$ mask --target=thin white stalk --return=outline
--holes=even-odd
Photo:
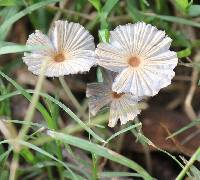
[[[84,109],[82,108],[80,104],[77,100],[75,96],[73,94],[71,90],[67,84],[63,76],[58,78],[60,79],[59,80],[65,92],[69,98],[71,102],[72,102],[74,106],[83,118],[86,119],[88,118],[86,114],[84,113]]]
[[[10,166],[10,171],[9,180],[17,180],[16,173],[17,169],[19,164],[18,165],[19,161],[19,154],[14,152],[13,158]]]

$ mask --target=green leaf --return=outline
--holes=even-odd
[[[134,21],[143,21],[144,19],[144,15],[141,14],[137,8],[136,3],[136,2],[131,0],[127,0],[127,8],[128,12]]]
[[[109,141],[123,133],[124,133],[132,129],[137,127],[142,126],[142,123],[139,123],[132,125],[119,131],[111,136],[109,136],[111,137],[107,139],[106,141],[108,144]]]
[[[118,2],[120,0],[107,0],[105,4],[101,10],[101,15],[105,16],[104,17],[104,18],[108,18],[107,17],[113,8]]]
[[[33,46],[21,45],[13,44],[11,45],[0,47],[0,55],[12,53],[16,53],[30,51],[39,49],[44,48],[46,47],[42,46]]]
[[[95,154],[106,158],[110,160],[118,163],[130,168],[134,170],[143,176],[143,178],[150,180],[153,180],[153,177],[152,177],[139,165],[133,161],[111,150],[101,146],[85,140],[69,135],[48,130],[47,133],[48,134],[53,138],[61,141],[61,142],[69,144],[73,146],[77,147]]]
[[[160,15],[152,13],[147,13],[140,11],[140,14],[147,16],[150,16],[160,19],[167,21],[176,23],[181,24],[183,24],[195,27],[200,28],[200,23],[190,20],[179,17],[172,16]]]
[[[120,177],[142,177],[140,174],[136,173],[122,172],[104,172],[100,173],[100,175],[101,178],[105,178]]]
[[[0,48],[7,46],[17,45],[15,43],[3,41],[0,41]]]
[[[43,32],[47,32],[49,28],[48,26],[49,26],[48,24],[50,19],[49,16],[50,15],[48,11],[45,11],[44,7],[41,8],[37,10],[37,11],[30,14],[28,14],[28,16],[30,20],[31,24],[32,24],[34,29],[38,29]]]
[[[0,155],[0,159],[1,167],[4,163],[1,162],[6,159],[7,159],[12,150],[12,148],[9,148],[9,149]]]
[[[95,153],[91,153],[92,155],[92,179],[98,179],[98,159]]]
[[[200,5],[191,5],[188,10],[188,15],[195,17],[196,16],[200,16]]]
[[[107,18],[109,14],[114,7],[118,2],[120,0],[107,0],[103,7],[102,7],[100,12],[99,14],[101,25],[101,29],[107,29],[109,25],[107,21]]]
[[[109,33],[108,29],[101,29],[103,30],[99,30],[99,35],[101,43],[102,42],[108,42],[109,40]]]
[[[1,25],[11,18],[12,17],[18,12],[18,7],[16,6],[12,7],[10,7],[2,8],[4,9],[0,11],[0,18],[1,16],[0,21]],[[11,25],[7,25],[9,26],[5,27],[4,31],[1,32],[0,36],[0,40],[4,40],[8,33],[11,27]],[[1,48],[1,44],[0,42],[0,46]]]
[[[196,162],[200,156],[200,147],[199,147],[192,156],[185,166],[181,171],[177,177],[176,180],[180,180],[184,179],[185,174],[189,171],[190,167],[194,164],[195,160]]]
[[[178,58],[182,58],[187,57],[191,55],[191,48],[187,48],[185,49],[177,52],[177,54]]]
[[[101,7],[101,3],[100,0],[87,0],[98,10],[96,11],[100,11]]]
[[[194,180],[196,180],[200,179],[200,170],[193,165],[194,166],[191,166],[190,170],[191,172],[194,176]],[[197,158],[197,160],[198,160],[198,159]]]
[[[175,0],[175,2],[178,8],[183,11],[185,12],[186,11],[188,6],[189,6],[189,4],[188,0]]]
[[[30,149],[25,148],[21,150],[20,154],[25,158],[28,163],[34,164],[36,162],[36,158],[34,156],[31,152],[31,151],[28,150]]]
[[[146,6],[150,6],[150,5],[147,0],[141,0]]]
[[[0,0],[0,6],[15,6],[23,4],[18,0]]]
[[[0,116],[3,115],[3,116],[7,116],[9,119],[11,116],[11,111],[10,102],[7,98],[7,100],[1,103],[0,106]],[[8,85],[6,86],[3,81],[4,80],[0,79],[0,94],[3,96],[9,93],[10,89],[10,85]]]
[[[61,0],[46,0],[41,2],[40,2],[27,7],[27,8],[23,10],[18,13],[16,13],[16,14],[5,21],[4,22],[0,27],[0,35],[2,34],[9,29],[7,28],[10,27],[10,26],[21,18],[28,14],[29,13],[30,13],[40,8],[52,3],[60,1]],[[0,40],[2,40],[2,37],[0,36]]]
[[[1,178],[1,172],[5,167],[8,160],[8,158],[10,154],[12,151],[12,147],[8,147],[6,151],[1,151],[0,158],[0,180]]]

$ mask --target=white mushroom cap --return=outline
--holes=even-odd
[[[44,48],[34,50],[30,53],[24,53],[23,61],[25,62],[28,67],[30,71],[37,75],[40,73],[40,69],[43,61],[48,59],[48,64],[46,70],[45,75],[49,77],[56,77],[71,74],[75,74],[84,72],[89,70],[96,62],[94,50],[95,50],[94,38],[89,33],[83,26],[77,23],[62,21],[59,20],[54,23],[54,26],[50,30],[49,37],[41,32],[37,30],[32,34],[29,37],[27,41],[27,45],[32,46],[41,46]]]
[[[103,67],[110,70],[118,73],[118,75],[114,81],[112,88],[112,90],[118,93],[131,93],[137,96],[153,96],[158,93],[160,89],[167,86],[171,84],[171,80],[175,74],[173,70],[176,66],[178,62],[177,56],[175,52],[169,50],[172,40],[166,35],[164,31],[159,30],[155,27],[151,25],[140,22],[135,24],[130,24],[119,26],[114,30],[110,32],[110,43],[101,43],[97,46],[96,53],[98,57],[98,64]]]
[[[86,96],[89,97],[89,110],[92,115],[96,115],[98,111],[103,108],[103,107],[108,106],[110,107],[110,111],[109,122],[108,126],[113,127],[116,125],[118,120],[120,120],[121,124],[125,124],[129,121],[134,119],[141,111],[139,108],[138,104],[139,98],[132,95],[132,94],[128,93],[124,93],[116,94],[118,93],[112,91],[112,86],[113,80],[111,80],[111,77],[110,72],[104,72],[104,78],[105,76],[104,82],[100,83],[91,83],[87,85]]]

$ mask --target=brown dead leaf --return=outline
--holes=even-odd
[[[139,118],[142,120],[143,126],[142,130],[143,130],[144,135],[148,138],[158,147],[165,150],[172,152],[182,153],[189,156],[193,154],[196,149],[200,146],[200,133],[183,145],[180,143],[182,142],[190,135],[198,130],[195,126],[174,137],[174,139],[170,139],[166,140],[170,133],[176,132],[176,131],[185,126],[191,122],[184,113],[181,113],[160,108],[153,107],[155,108],[150,108],[142,113],[142,118]],[[144,151],[139,143],[135,143],[131,146],[130,147],[130,143],[127,144],[127,148],[140,152]],[[156,149],[152,147],[150,147],[151,152],[156,150]],[[129,138],[133,139],[131,135],[127,140],[127,142],[130,142]],[[125,144],[126,147],[126,142]]]

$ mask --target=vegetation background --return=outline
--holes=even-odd
[[[186,176],[190,179],[200,179],[199,163],[200,159],[200,121],[199,117],[200,111],[200,91],[198,87],[200,64],[200,5],[199,0],[72,0],[0,0],[0,176],[0,180],[29,179],[55,179],[109,179],[113,178],[124,179],[154,179],[169,180],[174,179],[181,180]],[[104,109],[95,117],[88,117],[88,101],[85,97],[86,83],[102,80],[101,70],[95,66],[88,74],[69,76],[62,78],[51,78],[37,77],[30,73],[22,61],[23,52],[31,50],[24,45],[29,35],[37,28],[46,34],[53,21],[61,19],[80,23],[88,29],[95,38],[96,43],[109,40],[109,30],[114,29],[117,25],[142,21],[152,24],[165,31],[173,40],[172,49],[178,53],[179,64],[176,70],[176,75],[171,85],[163,89],[157,96],[145,100],[148,108],[142,112],[138,119],[123,126],[118,125],[114,129],[108,128],[108,110]]]

